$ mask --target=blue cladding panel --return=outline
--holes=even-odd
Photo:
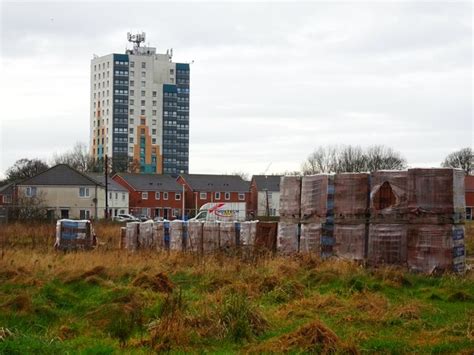
[[[173,93],[177,93],[177,89],[176,85],[170,84],[164,84],[163,87],[163,92]]]
[[[113,55],[114,61],[116,60],[119,61],[127,61],[129,60],[129,56],[126,54],[115,54]]]
[[[176,63],[176,70],[189,70],[189,64],[185,63]]]

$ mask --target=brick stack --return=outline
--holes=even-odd
[[[282,176],[280,184],[280,221],[278,225],[277,248],[280,253],[285,254],[290,254],[298,252],[299,248],[299,242],[298,238],[299,234],[301,187],[301,177],[295,176]]]
[[[408,215],[409,223],[408,227],[407,258],[408,267],[413,270],[430,273],[437,270],[449,270],[463,273],[465,266],[464,231],[465,208],[464,193],[464,172],[460,170],[438,168],[440,169],[409,169],[408,174]]]
[[[369,196],[369,174],[363,173],[344,173],[335,175],[334,184],[334,246],[333,251],[335,255],[354,260],[364,260],[366,255],[366,242],[368,235],[368,218]]]
[[[389,264],[406,264],[407,258],[407,236],[408,224],[407,183],[408,175],[408,171],[378,171],[371,174],[370,211],[370,221],[368,247],[368,263],[372,265]]]
[[[300,252],[313,254],[321,256],[321,241],[324,228],[328,214],[328,193],[331,177],[328,175],[303,176],[301,186],[301,223]]]

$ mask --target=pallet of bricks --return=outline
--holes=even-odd
[[[278,251],[283,254],[290,254],[298,251],[315,254],[324,257],[334,256],[361,261],[365,261],[374,266],[385,264],[398,265],[406,265],[412,270],[431,273],[436,270],[445,270],[463,272],[465,264],[464,231],[463,225],[465,212],[464,193],[464,175],[462,171],[453,169],[410,169],[406,171],[376,171],[371,174],[363,173],[347,173],[332,175],[319,175],[300,177],[283,177],[281,182],[280,223],[278,231]],[[296,202],[299,195],[301,204]],[[301,180],[301,190],[297,189]]]
[[[121,229],[121,248],[131,251],[143,250],[170,251],[184,251],[195,252],[201,254],[209,254],[221,250],[228,250],[240,246],[252,246],[256,243],[257,225],[257,221],[236,222],[198,221],[188,221],[174,220],[163,222],[131,222]]]

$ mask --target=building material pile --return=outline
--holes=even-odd
[[[302,180],[300,194],[296,177],[282,177],[281,184],[280,222],[278,228],[277,249],[282,254],[290,254],[298,251],[326,257],[333,255],[353,260],[365,260],[370,264],[375,266],[383,264],[406,265],[413,270],[424,272],[433,272],[433,270],[452,270],[462,273],[465,264],[464,233],[465,204],[464,199],[464,173],[459,169],[410,169],[406,171],[378,171],[371,174],[363,173],[345,173],[332,176],[326,175],[304,176]],[[298,207],[292,197],[301,195],[300,214],[301,218],[297,218]]]
[[[91,224],[89,220],[76,220],[62,219],[57,221],[56,228],[56,235],[55,248],[59,250],[69,251],[72,250],[87,250],[92,249],[95,245],[94,235]]]
[[[157,250],[164,250],[166,249],[165,242],[165,222],[161,221],[159,221],[153,223],[152,231],[153,237],[154,243],[155,241],[155,246]]]
[[[409,169],[408,174],[408,208],[409,214],[407,263],[410,269],[429,273],[440,270],[453,270],[457,272],[463,272],[465,267],[464,227],[465,215],[464,184],[464,172],[460,170],[438,168],[440,169]]]
[[[204,254],[211,253],[219,249],[220,229],[219,222],[215,221],[206,221],[203,226],[203,244],[202,248]]]
[[[220,227],[220,231],[219,246],[222,249],[228,249],[236,246],[236,223],[234,222],[221,222],[219,223]]]
[[[407,261],[407,241],[408,219],[408,171],[378,171],[371,174],[370,207],[370,222],[368,244],[368,263],[372,265],[390,264],[397,265],[405,265]]]
[[[139,224],[138,244],[140,249],[155,249],[156,247],[156,243],[154,239],[153,232],[153,228],[154,222],[152,221],[147,221]]]
[[[240,225],[240,244],[243,245],[247,246],[251,246],[255,245],[257,232],[257,227],[258,221],[248,221],[246,222],[242,222]]]
[[[125,249],[130,250],[128,251],[133,251],[137,250],[139,246],[138,241],[138,236],[139,232],[140,224],[139,222],[130,222],[126,224],[126,228]]]
[[[299,251],[299,229],[301,198],[301,177],[297,176],[282,176],[280,184],[280,222],[278,226],[277,249],[283,254],[291,254]]]
[[[203,223],[199,221],[189,221],[188,224],[188,232],[189,244],[187,250],[194,252],[202,253],[203,237]]]
[[[179,220],[174,220],[170,222],[170,235],[169,250],[174,251],[183,251],[184,249],[184,241],[183,243],[184,235],[184,229],[183,225],[184,225],[183,221]]]

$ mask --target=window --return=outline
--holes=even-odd
[[[109,198],[111,201],[112,197],[112,192],[109,192]]]
[[[146,104],[146,100],[141,100],[141,106],[145,106]]]
[[[156,200],[160,200],[160,192],[156,192],[155,194],[155,198]]]
[[[90,211],[88,210],[81,209],[80,212],[80,218],[81,220],[90,219]]]
[[[170,75],[173,75],[174,73],[174,69],[170,69]]]
[[[157,92],[155,91],[153,91],[152,94],[153,97],[157,97]]]
[[[238,195],[239,201],[245,201],[245,194],[243,193],[239,193],[239,197]]]
[[[230,200],[230,192],[225,192],[225,200]]]
[[[130,109],[130,114],[133,115],[134,113],[134,109]]]
[[[133,96],[134,96],[134,90],[130,90],[130,95]]]
[[[146,110],[145,109],[141,109],[141,115],[145,115],[146,114]]]
[[[141,81],[141,87],[145,87],[146,86],[146,82],[145,81]]]
[[[157,120],[155,119],[152,120],[152,125],[156,125],[157,124]],[[155,111],[155,113],[156,113],[156,112]]]
[[[118,200],[118,193],[115,193],[115,199]]]
[[[140,118],[140,123],[141,125],[145,125],[146,124],[146,120],[142,118],[141,120]]]
[[[122,193],[122,200],[125,201],[126,199],[126,194],[124,193]]]
[[[133,68],[135,63],[133,62],[135,61],[131,61],[130,63],[130,67],[132,67]]]
[[[181,193],[175,193],[175,200],[181,200]]]
[[[129,131],[130,134],[133,134],[134,132],[134,128],[130,128]]]
[[[79,190],[79,196],[82,197],[89,197],[89,188],[87,187],[80,187]]]
[[[142,198],[143,200],[147,200],[148,198],[148,192],[142,192]]]
[[[134,71],[130,71],[130,76],[134,76]]]
[[[156,129],[152,129],[152,134],[155,135],[156,133]]]
[[[152,115],[155,116],[157,115],[157,110],[152,110]]]
[[[142,90],[141,92],[141,96],[144,97],[146,93],[146,92]]]
[[[146,68],[146,63],[144,62],[141,63],[141,68]]]
[[[144,71],[141,72],[141,77],[144,78],[146,77],[146,72]]]
[[[152,103],[153,106],[157,106],[157,101],[155,100],[153,100]]]
[[[10,195],[4,195],[3,198],[3,203],[8,204],[12,202],[12,196]]]
[[[178,209],[172,209],[172,216],[175,217],[179,216],[180,215],[180,211],[182,210]]]
[[[205,192],[200,192],[200,199],[203,200],[207,199],[207,193]]]
[[[221,196],[221,193],[219,192],[215,192],[215,197],[214,195],[215,200],[220,200]]]
[[[168,192],[164,192],[163,194],[163,198],[164,200],[168,200]]]
[[[132,79],[130,82],[130,86],[134,86],[134,82]]]
[[[129,143],[134,143],[134,138],[133,137],[129,137]]]

